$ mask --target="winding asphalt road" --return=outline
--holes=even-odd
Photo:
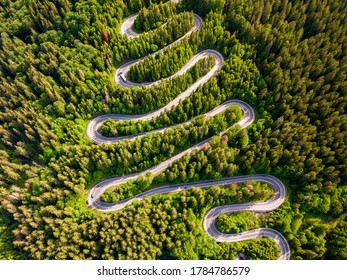
[[[128,80],[126,82],[121,79],[120,75],[122,72],[125,77],[128,77],[127,73],[129,72],[131,66],[137,63],[144,58],[135,59],[122,65],[116,70],[115,75],[115,80],[117,84],[125,88],[136,87],[149,86],[157,84],[163,81],[184,73],[197,62],[204,57],[210,56],[210,55],[215,57],[217,63],[210,72],[214,69],[216,72],[220,67],[224,60],[222,55],[218,52],[214,50],[206,50],[199,53],[192,58],[186,65],[173,75],[165,79],[153,82],[139,83],[132,82]],[[155,52],[150,56],[154,56],[173,46],[189,35],[196,30],[200,29],[202,25],[202,20],[200,16],[194,13],[194,26],[186,34],[164,48]],[[140,35],[132,31],[131,27],[123,27],[124,25],[127,26],[135,20],[137,14],[131,16],[122,24],[121,28],[121,32],[130,38],[133,38]],[[210,79],[210,76],[204,76],[206,81]]]
[[[244,211],[265,212],[269,212],[274,210],[280,206],[285,200],[286,196],[286,189],[282,182],[274,176],[263,174],[258,174],[243,176],[239,176],[217,180],[208,180],[190,183],[186,183],[163,186],[146,191],[131,198],[123,200],[117,203],[106,203],[101,201],[100,197],[108,188],[117,186],[131,180],[136,180],[139,176],[143,176],[149,172],[154,175],[159,173],[166,169],[170,164],[184,155],[201,148],[212,139],[210,138],[199,143],[163,162],[153,167],[138,173],[112,178],[105,179],[99,182],[91,189],[87,200],[89,205],[95,209],[104,212],[116,211],[121,209],[132,203],[135,200],[141,200],[148,196],[152,196],[158,194],[164,194],[182,191],[195,187],[204,188],[226,185],[234,183],[241,183],[256,180],[269,184],[273,188],[275,195],[269,200],[237,204],[217,206],[209,210],[204,217],[203,226],[206,233],[218,242],[236,242],[261,237],[267,237],[273,239],[278,246],[281,252],[279,259],[290,259],[290,248],[286,240],[281,233],[273,229],[265,228],[260,228],[236,234],[228,234],[219,232],[216,226],[216,220],[219,215]],[[112,119],[117,121],[132,120],[148,120],[159,116],[164,110],[168,110],[176,106],[179,102],[191,94],[201,85],[207,82],[221,67],[224,60],[221,54],[214,50],[205,50],[196,55],[181,69],[173,76],[182,74],[195,64],[198,60],[205,56],[214,56],[216,63],[213,68],[203,77],[165,106],[155,111],[140,115],[107,114],[98,116],[90,121],[87,128],[87,134],[92,141],[97,144],[117,142],[126,139],[132,140],[137,137],[141,137],[149,133],[162,132],[167,129],[171,129],[177,126],[168,127],[145,133],[135,135],[110,138],[102,136],[98,131],[99,128],[104,121],[108,119]],[[219,113],[226,109],[231,105],[238,105],[242,111],[242,119],[236,124],[244,128],[251,124],[254,120],[255,115],[252,107],[243,101],[237,100],[230,100],[218,106],[211,111],[205,114],[205,117],[210,117]],[[118,85],[124,87],[134,87],[151,86],[162,81],[162,80],[150,83],[139,84],[128,81],[124,82],[120,77],[120,73],[127,74],[131,65],[139,62],[139,60],[135,60],[122,65],[115,73],[115,80]],[[138,36],[131,27],[137,15],[134,15],[125,20],[121,27],[121,33],[130,38]],[[202,21],[200,17],[195,15],[195,26],[186,36],[195,30],[201,27]],[[173,43],[177,43],[182,37]],[[226,131],[219,133],[223,135]]]

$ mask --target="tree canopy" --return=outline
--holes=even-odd
[[[285,182],[289,195],[285,204],[257,221],[255,216],[246,225],[239,216],[221,217],[223,230],[250,227],[259,223],[280,231],[289,242],[293,259],[346,259],[347,163],[346,64],[347,32],[347,2],[336,0],[202,0],[184,0],[176,7],[153,0],[11,0],[0,3],[0,259],[233,259],[245,256],[250,259],[275,259],[280,252],[272,240],[260,239],[237,243],[217,243],[205,234],[201,224],[206,209],[222,204],[261,199],[271,194],[266,187],[249,189],[242,186],[216,187],[206,190],[195,189],[171,195],[159,195],[132,204],[126,209],[106,215],[88,208],[85,201],[91,186],[103,178],[139,172],[157,164],[199,140],[220,130],[228,121],[220,116],[204,122],[198,117],[230,99],[241,99],[252,105],[256,112],[256,120],[247,130],[235,126],[200,150],[181,158],[156,177],[132,183],[138,192],[138,182],[147,188],[170,182],[174,183],[258,173],[272,174]],[[163,54],[146,59],[131,70],[133,80],[154,80],[171,75],[200,50],[211,48],[219,51],[225,60],[219,72],[176,107],[148,123],[105,123],[102,129],[107,136],[113,133],[128,134],[181,123],[196,118],[196,124],[176,131],[108,144],[94,145],[87,137],[85,131],[88,121],[94,116],[105,113],[126,114],[146,113],[163,106],[201,77],[214,64],[208,58],[198,63],[189,72],[149,88],[122,89],[114,81],[113,73],[121,63],[149,55],[182,37],[192,26],[192,11],[203,17],[202,27]],[[137,27],[142,34],[132,40],[120,34],[120,26],[124,19],[135,12],[140,12]]]

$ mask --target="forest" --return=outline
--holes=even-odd
[[[245,185],[216,186],[206,189],[195,188],[175,194],[159,195],[135,202],[123,210],[105,214],[86,206],[86,198],[92,186],[102,179],[142,171],[159,163],[201,139],[212,136],[240,117],[240,112],[204,120],[201,116],[229,99],[240,99],[252,105],[256,112],[256,121],[245,130],[236,125],[220,137],[216,136],[202,149],[186,155],[156,176],[147,176],[104,194],[105,201],[118,200],[162,184],[187,182],[258,173],[272,174],[284,182],[289,193],[286,202],[275,211],[261,215],[250,212],[219,216],[217,227],[224,232],[237,232],[262,226],[275,229],[282,233],[290,245],[292,259],[347,259],[347,116],[346,112],[347,96],[347,2],[338,0],[183,0],[176,5],[155,0],[4,0],[0,5],[0,259],[236,259],[241,252],[249,259],[276,259],[280,251],[272,240],[265,238],[233,243],[217,243],[203,231],[202,221],[206,211],[217,205],[262,200],[272,196],[271,189],[258,182],[250,182]],[[131,69],[130,78],[141,82],[171,76],[199,51],[206,49],[218,50],[224,57],[222,69],[205,84],[171,110],[148,122],[104,123],[100,131],[107,136],[128,135],[193,120],[194,124],[167,132],[115,143],[95,145],[86,135],[86,127],[92,117],[105,113],[126,114],[146,113],[162,107],[203,76],[214,63],[209,57],[196,64],[188,72],[148,88],[121,88],[115,83],[113,74],[119,65],[134,59],[148,57]],[[170,44],[188,32],[192,26],[192,11],[202,17],[204,25],[172,48],[151,58],[147,56]],[[132,40],[120,34],[120,26],[124,19],[137,12],[141,12],[134,26],[141,35]]]

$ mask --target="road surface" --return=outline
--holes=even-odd
[[[108,189],[124,183],[130,180],[135,180],[141,175],[145,175],[148,171],[154,175],[159,173],[166,169],[169,165],[183,156],[197,149],[201,149],[212,138],[209,138],[197,144],[161,163],[144,171],[138,173],[112,178],[105,179],[97,183],[91,190],[88,196],[87,202],[93,208],[103,212],[117,211],[132,203],[135,200],[141,200],[148,196],[184,191],[193,187],[206,188],[219,185],[220,186],[235,183],[241,183],[256,180],[269,184],[274,190],[275,195],[269,200],[237,204],[217,206],[209,210],[206,214],[203,221],[203,227],[207,234],[218,242],[234,242],[252,239],[259,237],[267,237],[273,239],[278,246],[281,252],[279,259],[290,259],[290,248],[286,240],[281,233],[273,229],[265,228],[260,228],[236,234],[228,234],[219,232],[216,226],[216,220],[219,215],[224,214],[244,211],[265,212],[269,212],[274,210],[280,206],[285,200],[286,196],[286,189],[282,182],[274,176],[263,174],[258,174],[228,178],[217,180],[208,180],[196,182],[162,186],[163,187],[154,188],[128,199],[123,200],[117,203],[105,203],[100,200],[100,196]],[[221,67],[224,60],[222,55],[217,51],[208,49],[201,52],[196,55],[181,69],[172,76],[183,74],[199,60],[206,56],[213,56],[216,61],[215,65],[207,74],[162,108],[145,114],[137,115],[109,114],[98,116],[90,121],[87,128],[87,135],[95,144],[116,142],[125,139],[133,140],[137,137],[141,137],[149,133],[162,132],[167,129],[171,129],[177,126],[177,125],[135,135],[110,138],[102,136],[98,131],[102,123],[108,119],[112,119],[117,121],[132,120],[149,120],[158,116],[165,110],[169,110],[176,106],[182,100],[186,98],[218,72]],[[226,109],[231,105],[236,105],[240,107],[242,111],[242,118],[237,124],[244,128],[248,126],[254,121],[255,115],[251,106],[244,101],[236,100],[229,100],[218,106],[211,111],[205,114],[205,117],[210,117],[219,113]],[[141,84],[128,81],[124,82],[120,77],[120,73],[126,76],[130,66],[139,62],[139,60],[135,60],[124,64],[115,71],[115,80],[118,85],[124,87],[134,87],[151,86],[162,81]],[[121,33],[130,38],[138,36],[132,29],[132,25],[137,15],[133,15],[126,19],[121,27]],[[186,36],[195,30],[200,28],[202,24],[202,20],[199,16],[195,15],[195,26]],[[183,38],[179,38],[174,44]],[[218,134],[221,135],[225,133],[225,131]]]

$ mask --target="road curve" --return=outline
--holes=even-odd
[[[131,67],[136,64],[144,58],[141,58],[125,63],[119,67],[116,71],[114,75],[115,80],[117,84],[125,88],[136,87],[149,86],[157,84],[163,81],[184,73],[198,61],[202,58],[211,55],[215,57],[218,64],[222,64],[224,60],[222,55],[218,52],[214,50],[206,50],[199,53],[192,58],[186,65],[173,75],[165,79],[159,81],[142,83],[137,83],[129,81],[126,82],[122,80],[120,75],[122,72],[125,77],[128,77],[127,73],[128,73]],[[157,51],[151,54],[152,57],[158,54],[171,47],[179,42],[184,38],[188,36],[194,31],[200,29],[202,25],[202,20],[200,16],[194,13],[194,25],[185,35],[181,37],[177,40],[164,48]],[[133,35],[135,31],[129,31],[129,28],[125,28],[124,34],[130,38],[136,37]],[[123,25],[135,20],[137,13],[136,15],[131,16],[125,21],[121,27],[121,33]],[[219,68],[216,64],[215,69]]]
[[[290,259],[290,247],[283,235],[279,232],[273,229],[265,228],[260,228],[236,234],[231,234],[221,233],[216,226],[216,220],[219,215],[239,212],[243,211],[262,212],[269,212],[275,210],[283,204],[286,198],[286,189],[283,183],[277,178],[271,175],[259,174],[253,174],[255,175],[233,177],[227,184],[234,183],[240,183],[252,180],[260,181],[272,186],[275,194],[272,199],[263,201],[228,205],[218,206],[211,209],[207,212],[204,218],[203,225],[204,229],[208,235],[214,238],[218,242],[234,242],[251,239],[259,237],[268,237],[273,239],[281,251],[279,259],[283,260]]]
[[[139,115],[110,114],[100,115],[90,120],[87,127],[87,134],[90,139],[96,144],[117,142],[125,139],[132,140],[136,139],[138,137],[142,137],[150,133],[156,133],[163,132],[168,129],[172,129],[174,128],[192,123],[192,121],[188,121],[180,124],[153,130],[149,132],[143,132],[138,134],[125,136],[113,137],[107,137],[102,135],[99,131],[100,126],[107,120],[110,119],[117,121],[134,120],[148,120],[155,117],[159,115],[158,112],[162,112],[162,109],[160,109],[151,113]],[[251,106],[245,102],[238,100],[229,100],[216,107],[212,110],[204,114],[205,118],[208,118],[216,115],[222,112],[232,105],[236,105],[240,107],[242,111],[243,116],[241,120],[234,125],[240,125],[243,129],[253,122],[255,115],[253,110]]]
[[[223,214],[243,211],[266,212],[272,211],[279,207],[285,200],[286,196],[286,189],[282,182],[274,176],[262,174],[258,174],[243,176],[239,176],[217,180],[207,180],[198,182],[169,185],[156,188],[146,191],[131,198],[123,200],[117,203],[106,203],[101,201],[100,197],[108,188],[120,185],[130,180],[136,180],[139,176],[143,176],[147,173],[157,174],[163,171],[172,163],[186,154],[203,147],[212,138],[209,138],[195,145],[157,165],[139,173],[101,180],[91,189],[87,199],[88,204],[93,208],[103,212],[108,212],[120,210],[130,204],[135,200],[141,200],[148,196],[152,196],[158,194],[164,194],[182,191],[193,187],[206,188],[218,185],[222,186],[227,184],[247,182],[251,180],[256,180],[269,184],[274,190],[275,194],[273,198],[269,200],[255,202],[218,206],[213,208],[208,211],[204,217],[203,226],[206,233],[218,242],[233,242],[247,240],[259,237],[267,237],[273,239],[278,246],[281,252],[279,259],[290,259],[290,249],[288,243],[281,233],[273,229],[265,228],[260,228],[236,234],[228,234],[219,232],[216,226],[216,220],[219,215]],[[98,131],[102,123],[108,119],[112,119],[117,121],[132,120],[148,120],[157,117],[165,110],[171,109],[178,105],[179,101],[184,99],[194,92],[200,86],[207,82],[221,67],[224,60],[221,54],[214,50],[205,50],[196,55],[181,69],[176,73],[173,76],[182,74],[195,64],[201,58],[207,56],[212,56],[216,59],[216,64],[207,74],[162,108],[145,114],[137,115],[112,114],[100,115],[90,121],[87,127],[87,135],[95,144],[117,142],[126,139],[132,140],[137,137],[141,137],[149,133],[162,132],[167,129],[171,129],[180,125],[164,128],[145,133],[141,133],[137,135],[125,136],[110,138],[102,136]],[[229,100],[218,106],[204,115],[210,117],[223,111],[231,105],[238,105],[242,111],[242,119],[236,124],[245,128],[253,122],[255,117],[254,111],[250,105],[243,101],[237,100]],[[139,59],[124,64],[115,71],[115,80],[118,85],[124,87],[134,87],[151,86],[162,81],[141,84],[128,81],[124,82],[120,77],[120,73],[126,74],[132,64],[139,63]],[[121,33],[130,38],[138,36],[132,29],[132,25],[137,15],[137,14],[126,19],[121,27]],[[195,26],[186,36],[195,30],[201,27],[202,22],[201,18],[195,15]],[[172,44],[176,44],[182,37]],[[218,134],[222,135],[225,131]]]

